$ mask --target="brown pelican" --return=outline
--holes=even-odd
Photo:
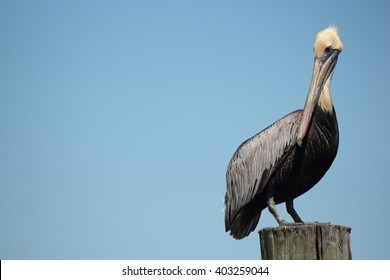
[[[280,226],[304,223],[293,207],[293,200],[313,187],[324,175],[331,165],[336,155],[338,149],[339,137],[337,120],[330,93],[330,86],[332,77],[339,54],[343,50],[343,45],[338,34],[336,27],[329,27],[319,32],[316,38],[314,46],[314,65],[311,83],[303,110],[294,111],[244,142],[237,149],[228,165],[226,174],[227,184],[227,190],[224,201],[225,219],[225,228],[235,239],[241,239],[249,235],[256,227],[263,209],[268,208]],[[286,202],[286,209],[296,223],[287,223],[278,212],[274,204]]]

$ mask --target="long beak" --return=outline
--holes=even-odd
[[[307,98],[305,104],[302,118],[298,133],[297,139],[297,143],[300,147],[306,135],[309,127],[313,113],[316,107],[321,93],[324,85],[327,80],[331,75],[337,62],[337,59],[339,52],[338,50],[334,50],[326,59],[322,58],[315,58],[312,78]]]

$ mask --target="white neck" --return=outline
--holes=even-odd
[[[330,90],[331,77],[329,77],[325,83],[323,87],[323,89],[321,93],[318,101],[318,105],[320,106],[323,111],[328,112],[332,112],[333,110],[333,106],[332,99],[331,95]]]

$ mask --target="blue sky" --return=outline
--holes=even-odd
[[[331,222],[352,227],[352,253],[354,259],[390,259],[390,244],[386,241],[390,226],[388,221],[390,189],[387,173],[389,169],[389,68],[390,22],[388,1],[203,1],[0,1],[0,259],[260,259],[258,229],[277,225],[269,211],[264,210],[257,230],[245,239],[238,242],[225,233],[222,209],[226,166],[239,144],[289,112],[303,107],[310,81],[313,64],[312,46],[317,32],[332,24],[338,25],[344,48],[339,58],[331,89],[340,127],[340,145],[337,157],[330,170],[318,185],[295,201],[296,209],[305,221]],[[277,207],[289,220],[282,204]]]

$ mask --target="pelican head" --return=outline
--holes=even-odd
[[[318,33],[314,45],[314,65],[311,83],[305,105],[304,107],[302,119],[297,138],[297,144],[300,145],[305,137],[308,130],[313,113],[317,105],[321,95],[325,91],[325,94],[329,95],[328,99],[331,100],[329,90],[330,83],[337,61],[338,56],[344,48],[336,27],[330,27],[323,30]],[[323,90],[325,84],[327,89]]]
[[[320,31],[317,35],[316,40],[314,44],[314,49],[313,47],[315,58],[319,58],[319,59],[325,56],[330,52],[333,50],[337,50],[340,53],[343,49],[343,45],[341,40],[338,34],[337,28],[335,27],[330,27]]]

